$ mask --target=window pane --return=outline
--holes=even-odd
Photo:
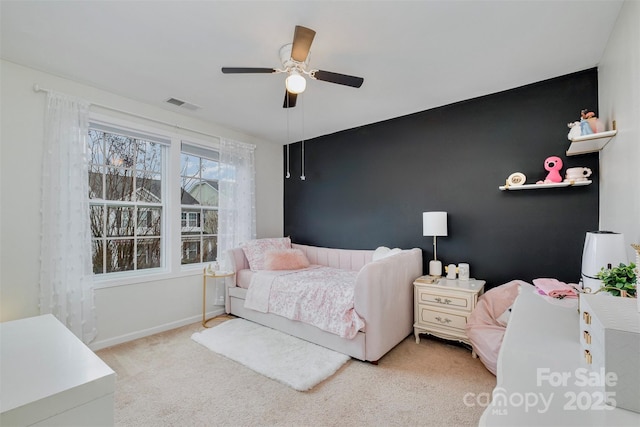
[[[182,256],[181,263],[184,264],[200,263],[200,236],[183,236],[182,241]]]
[[[109,167],[107,171],[105,183],[105,200],[130,201],[131,199],[133,187],[133,179],[131,170]]]
[[[135,239],[128,239],[124,240],[107,240],[107,269],[106,273],[124,271],[129,271],[134,269],[134,257]]]
[[[184,186],[188,193],[182,197],[189,200],[193,203],[184,203],[189,204],[201,205],[201,185],[198,181],[198,183],[191,183],[191,185]]]
[[[92,248],[93,271],[94,274],[100,274],[104,272],[103,269],[104,267],[103,262],[104,246],[103,241],[99,240],[95,240],[92,242],[93,250]]]
[[[218,206],[218,181],[201,181],[203,182],[199,185],[200,191],[198,199],[201,205],[206,206]]]
[[[189,155],[183,153],[181,156],[181,175],[185,177],[192,177],[196,178],[200,176],[200,158],[195,156]]]
[[[88,146],[90,154],[90,163],[98,165],[103,165],[104,163],[103,138],[102,140],[103,133],[99,131],[91,130],[89,131]]]
[[[144,134],[139,132],[120,130],[114,127],[92,123],[89,132],[89,148],[91,152],[89,176],[90,197],[94,204],[90,206],[92,233],[96,239],[94,243],[94,273],[98,274],[136,270],[140,268],[150,268],[161,267],[164,258],[162,232],[164,206],[152,206],[162,204],[162,191],[165,185],[165,165],[163,160],[168,146],[156,136],[147,140]],[[103,205],[94,202],[101,199],[105,201]],[[122,202],[126,202],[127,206],[122,206]]]
[[[104,207],[102,206],[95,205],[90,207],[90,224],[92,233],[92,237],[96,238],[97,237],[103,237],[104,215]]]
[[[111,206],[107,206],[107,236],[134,236],[134,224],[133,219],[134,209],[133,207]]]
[[[89,198],[94,199],[104,199],[103,186],[103,168],[97,166],[92,164],[89,168]]]
[[[110,134],[105,134],[106,146],[105,144],[107,162],[111,165],[121,167],[132,168],[136,163],[138,148],[137,140],[122,135]]]
[[[218,166],[218,162],[202,158],[201,160],[202,164],[201,171],[201,175],[202,179],[209,180],[217,180],[219,176],[218,172],[219,170]]]
[[[161,150],[161,145],[159,144],[147,141],[138,141],[137,164],[136,169],[141,170],[160,172],[162,163]]]
[[[138,208],[138,225],[137,234],[147,236],[160,236],[161,224],[161,208]]]
[[[202,231],[200,221],[200,209],[183,209],[182,214],[183,224],[181,230],[183,235],[200,235]]]
[[[161,175],[144,172],[138,172],[136,178],[136,193],[137,201],[152,203],[157,203],[161,202]]]
[[[204,216],[203,231],[204,234],[217,234],[218,226],[218,210],[204,210],[203,213]]]
[[[181,190],[181,204],[186,205],[196,205],[200,203],[186,190],[184,183],[184,178],[182,183]]]
[[[203,262],[212,262],[216,260],[217,254],[217,237],[203,237]]]
[[[154,268],[160,267],[160,243],[161,243],[160,239],[142,239],[138,241],[137,250],[137,270],[143,269]]]

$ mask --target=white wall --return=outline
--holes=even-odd
[[[608,123],[616,119],[618,133],[607,145],[600,154],[600,229],[624,233],[630,262],[635,260],[635,252],[630,246],[631,242],[640,244],[640,24],[640,0],[626,0],[623,6],[614,30],[611,35],[602,60],[599,65],[599,115]]]
[[[282,147],[202,121],[138,102],[87,86],[1,60],[0,67],[1,85],[0,196],[0,322],[38,315],[38,294],[40,238],[41,158],[46,94],[33,92],[35,82],[42,87],[80,97],[90,102],[100,104],[218,136],[255,144],[257,233],[259,237],[283,236],[283,198]],[[97,348],[197,321],[201,317],[202,280],[198,270],[188,274],[175,274],[171,277],[122,286],[97,289],[95,297],[98,325],[98,335],[92,347]],[[131,121],[145,123],[124,115],[119,115]],[[190,135],[202,140],[200,134]]]

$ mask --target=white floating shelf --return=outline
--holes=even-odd
[[[556,183],[536,184],[527,184],[514,186],[514,185],[506,186],[508,185],[500,186],[499,185],[499,189],[503,191],[507,190],[511,191],[520,190],[536,189],[551,188],[555,188],[575,186],[584,186],[589,185],[593,182],[590,180],[585,181],[572,181]]]
[[[590,153],[599,151],[617,134],[617,130],[611,130],[613,131],[608,131],[591,134],[578,137],[572,139],[570,147],[566,152],[566,156],[571,156]]]

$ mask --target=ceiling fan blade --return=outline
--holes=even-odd
[[[295,107],[297,98],[297,94],[291,93],[285,90],[285,96],[284,101],[283,108],[290,108]]]
[[[295,27],[293,43],[291,53],[291,57],[294,61],[301,62],[305,62],[309,53],[312,42],[316,33],[315,31],[305,27],[299,26]]]
[[[360,77],[353,76],[320,70],[317,70],[310,75],[310,76],[318,80],[339,84],[353,87],[358,88],[363,84],[364,79]]]
[[[222,73],[228,74],[243,73],[274,73],[278,70],[271,68],[259,68],[239,67],[222,67]]]

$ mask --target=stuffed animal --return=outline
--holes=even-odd
[[[574,138],[604,131],[604,125],[601,120],[596,117],[594,112],[592,112],[584,108],[580,113],[580,121],[568,123],[569,130],[568,139],[571,140]]]
[[[568,128],[569,126],[570,130],[568,134],[568,139],[571,140],[582,135],[581,131],[580,122],[578,121],[574,121],[576,122],[568,123]]]
[[[562,169],[563,163],[559,157],[555,156],[551,156],[546,159],[544,163],[545,170],[549,172],[547,176],[544,181],[538,181],[537,184],[553,183],[557,183],[562,182],[562,177],[559,171]]]
[[[604,126],[602,122],[596,117],[595,113],[585,109],[581,111],[581,127],[582,135],[587,135],[589,134],[603,132],[604,130]]]

